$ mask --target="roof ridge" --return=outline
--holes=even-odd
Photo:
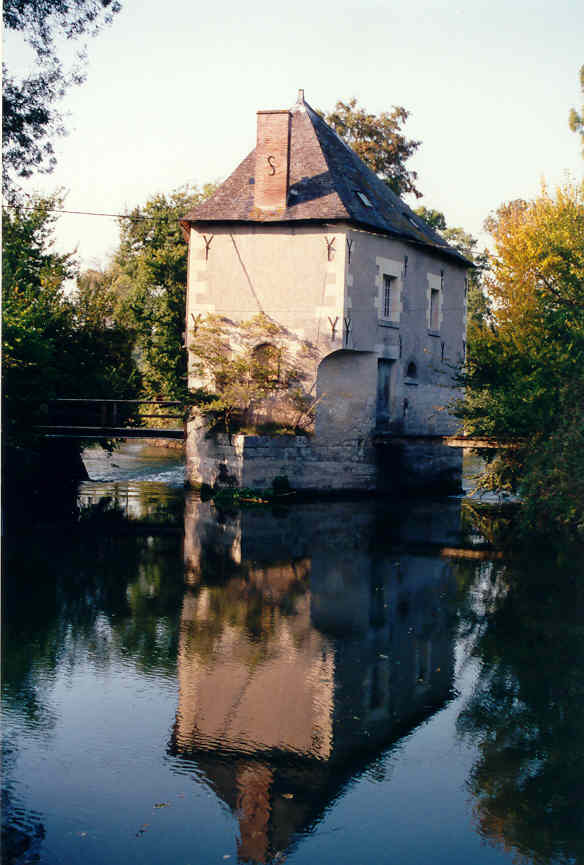
[[[426,241],[430,240],[429,245],[435,246],[462,257],[460,253],[453,247],[421,217],[368,165],[362,159],[324,118],[310,106],[306,103],[312,115],[311,119],[314,127],[314,121],[324,126],[327,132],[332,134],[348,153],[352,162],[357,165],[360,171],[368,175],[379,195],[389,198],[390,204],[396,211],[400,219],[403,215],[413,227],[429,236]],[[331,163],[326,150],[319,138],[319,144],[324,157],[329,167]],[[350,204],[344,200],[341,192],[337,190],[345,206],[350,208]],[[363,191],[353,187],[354,192]],[[314,129],[318,138],[318,132]]]
[[[327,123],[323,116],[316,110],[312,108],[309,104],[305,102],[305,106],[309,109],[308,114],[312,113],[316,119],[324,124],[333,134],[337,139],[351,154],[356,155],[354,151],[350,147],[345,140],[341,138],[341,137],[334,128]]]
[[[349,145],[304,98],[304,91],[299,91],[298,101],[290,108],[289,183],[285,210],[270,212],[255,208],[255,160],[257,145],[227,178],[210,198],[187,213],[182,222],[214,222],[265,223],[306,221],[313,222],[346,221],[367,230],[399,237],[406,242],[420,244],[452,257],[467,266],[472,264],[433,229],[363,161]]]

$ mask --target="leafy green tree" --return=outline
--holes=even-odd
[[[471,324],[472,350],[462,380],[467,393],[458,410],[468,433],[501,437],[515,436],[523,445],[503,452],[492,464],[488,480],[491,485],[520,486],[526,498],[525,517],[530,525],[536,524],[541,528],[564,528],[584,533],[584,491],[578,479],[584,474],[584,432],[584,184],[563,186],[553,196],[544,189],[534,201],[514,201],[501,207],[486,223],[496,247],[486,285],[493,302],[489,320]]]
[[[73,265],[70,256],[56,254],[48,251],[46,240],[55,220],[48,210],[57,202],[53,200],[36,201],[30,210],[19,209],[3,210],[3,278],[2,283],[3,311],[3,389],[4,441],[8,443],[25,443],[35,438],[31,427],[40,420],[35,399],[40,403],[56,394],[58,375],[59,351],[72,327],[72,311],[63,294],[62,283],[73,275]]]
[[[168,194],[158,194],[149,199],[145,205],[133,208],[126,217],[120,220],[120,244],[106,273],[100,276],[84,273],[83,280],[99,279],[100,291],[114,298],[113,316],[118,325],[132,333],[139,366],[143,379],[144,395],[154,398],[182,399],[187,395],[185,334],[187,259],[187,246],[178,221],[191,208],[209,196],[216,189],[212,183],[202,188],[185,187]]]
[[[416,214],[423,218],[426,223],[437,232],[445,231],[447,227],[445,216],[442,212],[432,208],[428,208],[422,205],[415,209]]]
[[[21,0],[5,0],[3,7],[3,21],[5,30],[20,33],[34,53],[35,70],[19,81],[3,63],[3,177],[5,194],[13,194],[17,179],[31,176],[35,171],[46,173],[51,172],[56,163],[52,139],[64,133],[61,114],[55,106],[71,85],[81,83],[84,79],[83,69],[85,49],[80,50],[76,66],[72,70],[66,71],[59,55],[58,40],[62,38],[75,40],[96,34],[122,7],[117,0]]]
[[[104,329],[113,324],[116,303],[116,296],[108,285],[104,274],[100,271],[93,269],[89,269],[78,276],[74,298],[76,320],[84,326]]]
[[[123,329],[108,326],[100,311],[93,311],[88,299],[82,309],[65,292],[64,283],[75,276],[75,267],[71,254],[61,255],[51,251],[55,218],[51,211],[62,203],[54,197],[49,199],[36,198],[31,206],[13,206],[3,209],[3,264],[2,268],[3,328],[3,401],[4,445],[34,445],[39,442],[33,426],[47,421],[42,409],[48,400],[59,397],[104,396],[134,396],[139,380],[131,354],[131,344]]]
[[[397,106],[390,112],[383,112],[377,115],[368,112],[353,98],[346,103],[339,100],[331,112],[324,119],[337,133],[380,178],[398,195],[413,193],[418,199],[422,195],[416,187],[417,173],[407,168],[405,163],[416,151],[422,142],[406,138],[401,129],[411,114],[405,108]]]
[[[584,158],[584,104],[580,113],[574,108],[571,109],[569,115],[569,126],[572,131],[577,133],[580,135],[583,147],[582,152]],[[584,103],[584,65],[581,65],[579,76],[580,78],[580,89]]]

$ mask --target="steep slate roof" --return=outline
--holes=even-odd
[[[466,258],[452,247],[380,180],[307,103],[302,100],[291,108],[290,153],[288,204],[287,209],[271,212],[254,208],[255,148],[243,161],[211,197],[185,215],[181,223],[212,222],[261,223],[307,221],[343,221],[429,247],[455,258],[465,266],[473,266]],[[372,206],[367,206],[356,193],[363,193]]]

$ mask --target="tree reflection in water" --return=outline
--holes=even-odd
[[[44,815],[23,804],[22,783],[15,768],[22,743],[14,731],[20,727],[23,739],[31,734],[49,742],[60,720],[52,706],[51,694],[58,671],[66,667],[72,670],[83,664],[89,650],[95,672],[114,668],[121,657],[144,674],[175,675],[178,632],[176,612],[183,594],[180,566],[180,534],[145,537],[123,531],[123,522],[106,507],[106,528],[102,514],[74,533],[67,525],[51,532],[38,533],[33,540],[15,535],[4,540],[2,562],[3,584],[2,670],[3,738],[2,765],[3,770],[1,856],[4,863],[44,861],[38,854],[45,834]],[[114,524],[117,533],[108,534]]]
[[[534,863],[571,863],[584,861],[584,821],[582,810],[584,779],[584,592],[582,550],[571,559],[564,550],[563,564],[537,551],[528,558],[516,559],[505,565],[483,564],[477,576],[475,567],[458,565],[458,578],[471,584],[464,620],[471,656],[480,663],[480,673],[473,693],[460,714],[457,725],[459,733],[478,746],[480,756],[473,768],[467,785],[475,798],[474,811],[478,831],[486,841],[513,853],[516,861]]]

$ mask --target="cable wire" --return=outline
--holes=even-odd
[[[51,208],[47,208],[46,212],[52,213],[78,215],[94,216],[123,219],[129,219],[150,221],[167,222],[171,219],[178,221],[177,217],[173,216],[160,217],[128,214],[81,211]],[[4,207],[15,209],[25,209],[34,210],[38,205],[4,204]]]

